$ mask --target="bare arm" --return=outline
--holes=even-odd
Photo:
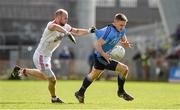
[[[88,29],[84,29],[76,28],[72,28],[71,33],[76,36],[86,35],[90,33]]]
[[[48,28],[50,31],[56,31],[61,32],[67,34],[68,33],[64,28],[57,24],[52,23],[52,24],[49,25]]]
[[[106,53],[104,52],[102,48],[103,44],[105,44],[105,42],[101,37],[97,42],[95,46],[96,50],[108,61],[109,64],[111,59],[110,56]]]

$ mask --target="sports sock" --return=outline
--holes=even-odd
[[[90,85],[93,81],[87,77],[85,77],[82,85],[79,91],[79,95],[84,96],[84,94],[86,90]]]
[[[58,98],[56,96],[52,96],[52,100],[56,100]]]
[[[26,71],[25,67],[23,70],[22,68],[21,74],[22,74],[27,77],[28,76],[26,72]]]
[[[122,93],[123,91],[124,93],[124,88],[125,78],[122,78],[119,74],[117,78],[118,80],[118,92]]]

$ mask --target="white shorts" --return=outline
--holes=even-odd
[[[38,53],[39,52],[35,52],[33,56],[33,61],[36,68],[45,73],[45,74],[48,78],[52,77],[56,77],[55,76],[52,70],[51,69],[51,57],[48,57]]]

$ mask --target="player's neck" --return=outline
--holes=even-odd
[[[118,30],[116,24],[114,23],[112,23],[113,27],[119,32],[122,32]]]

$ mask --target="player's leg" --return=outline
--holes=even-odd
[[[110,63],[111,64],[106,65],[105,68],[106,69],[114,71],[117,71],[118,73],[118,96],[123,98],[124,99],[128,101],[131,100],[135,99],[134,98],[126,93],[124,89],[124,84],[128,74],[128,67],[122,63],[119,62],[115,60],[111,60]]]
[[[118,64],[116,68],[116,70],[119,74],[118,75],[117,82],[118,80],[118,92],[122,92],[120,93],[124,92],[124,84],[128,74],[128,67],[122,63],[118,62]]]
[[[41,79],[45,80],[46,79],[45,74],[41,71],[37,69],[22,68],[21,67],[16,65],[14,68],[12,73],[11,73],[13,77],[15,77],[20,76],[18,77],[26,76],[26,77],[30,75],[31,76]]]
[[[85,77],[82,85],[79,91],[79,94],[82,96],[84,96],[84,94],[86,90],[95,79],[99,77],[99,76],[102,72],[102,70],[100,70],[93,68],[91,72]]]
[[[36,69],[22,68],[22,71],[25,76],[27,75],[28,77],[29,75],[43,80],[46,80],[46,78],[45,74],[41,71],[37,69]]]
[[[81,87],[75,94],[76,97],[80,103],[84,103],[84,96],[86,89],[90,86],[93,81],[94,80],[98,78],[101,74],[103,71],[105,67],[105,65],[101,62],[99,60],[96,56],[94,60],[94,65],[92,70],[91,71],[84,79]]]
[[[46,59],[45,60],[42,56],[41,59],[42,62],[40,62],[39,57],[39,55],[35,53],[33,57],[33,61],[37,69],[22,68],[21,67],[16,65],[14,68],[12,73],[11,73],[13,77],[25,75],[23,76],[29,76],[29,75],[37,78],[45,80],[46,78],[45,73],[44,75],[43,71],[40,70],[43,70],[44,69],[44,65],[42,64],[46,64]],[[43,65],[43,69],[42,68]],[[50,59],[47,60],[49,62],[48,60]]]
[[[50,92],[51,96],[51,97],[55,97],[56,95],[55,91],[56,79],[55,77],[52,77],[48,78],[49,83],[48,88]]]
[[[56,77],[51,69],[51,67],[50,62],[46,62],[46,64],[49,66],[47,66],[42,70],[41,70],[46,79],[48,79],[49,85],[48,84],[48,89],[50,93],[51,97],[51,102],[54,103],[65,103],[61,100],[60,99],[60,98],[56,96]]]
[[[47,75],[49,83],[48,88],[49,91],[51,95],[51,102],[54,103],[64,103],[60,98],[56,96],[56,78],[54,74],[51,69],[46,69],[45,72]]]
[[[84,103],[84,95],[86,90],[91,84],[94,80],[98,78],[103,71],[104,70],[100,70],[93,68],[91,72],[84,78],[81,88],[80,87],[79,91],[76,92],[75,95],[79,102],[80,103]]]
[[[48,56],[46,59],[46,57],[42,60],[45,62],[42,63],[41,61],[41,66],[43,66],[43,68],[41,67],[42,68],[41,71],[43,71],[43,74],[44,72],[49,82],[48,89],[51,95],[51,102],[54,103],[65,103],[56,96],[56,77],[54,73],[51,69],[51,66],[50,59]],[[43,65],[44,63],[44,67]]]
[[[50,93],[52,98],[55,97],[56,97],[55,89],[57,88],[55,88],[56,84],[56,78],[54,74],[50,68],[48,68],[45,70],[44,71],[48,78],[49,83],[48,88],[48,89]]]
[[[51,59],[50,57],[46,57],[42,55],[39,55],[39,54],[35,52],[34,57],[33,55],[33,60],[36,67],[37,68],[43,72],[47,78],[49,82],[48,88],[52,98],[51,101],[54,103],[63,103],[63,101],[62,101],[57,97],[56,96],[55,89],[56,91],[55,85],[56,87],[56,78],[52,70],[51,69]]]
[[[128,66],[122,63],[118,62],[117,67],[116,65],[116,70],[119,74],[118,75],[117,81],[118,79],[118,96],[121,97],[126,100],[129,101],[133,100],[134,98],[125,92],[124,88],[124,84],[126,79],[128,75],[128,70],[129,72]]]

